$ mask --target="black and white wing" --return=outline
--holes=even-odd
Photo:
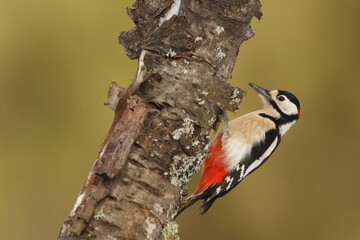
[[[281,138],[277,129],[273,129],[266,132],[264,140],[254,145],[249,154],[244,157],[239,162],[225,177],[223,181],[219,184],[212,187],[213,192],[210,196],[204,199],[204,203],[201,207],[201,214],[205,213],[210,207],[215,200],[219,197],[223,196],[227,193],[233,188],[242,180],[247,176],[254,171],[264,163],[270,156],[274,151],[280,142]]]

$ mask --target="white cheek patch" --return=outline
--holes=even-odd
[[[277,104],[281,111],[287,115],[297,115],[298,113],[298,109],[296,105],[288,100],[287,98],[286,100],[282,102],[277,100],[276,99],[276,104]]]

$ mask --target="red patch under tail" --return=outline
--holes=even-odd
[[[200,181],[198,185],[195,194],[199,193],[203,191],[207,188],[215,185],[221,182],[223,182],[222,181],[226,174],[226,170],[224,166],[224,156],[225,156],[224,152],[222,148],[222,134],[215,139],[210,147],[210,151],[209,156],[205,159],[204,164],[202,175]]]

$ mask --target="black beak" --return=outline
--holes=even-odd
[[[268,99],[267,100],[271,98],[271,96],[269,90],[267,90],[252,83],[249,83],[250,86],[258,93],[260,97],[264,97],[264,99]]]

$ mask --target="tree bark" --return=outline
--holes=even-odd
[[[119,39],[131,59],[139,58],[137,74],[130,86],[126,89],[122,89],[112,82],[109,89],[109,107],[115,111],[114,121],[99,150],[99,154],[71,212],[61,228],[59,239],[158,239],[176,214],[182,198],[186,193],[185,185],[194,173],[198,171],[210,145],[209,130],[217,128],[223,110],[236,111],[245,92],[226,83],[230,77],[234,67],[240,44],[254,35],[249,23],[254,16],[261,17],[259,0],[174,0],[137,0],[133,5],[133,9],[127,8],[127,13],[137,26],[133,30],[121,33]],[[168,233],[162,235],[171,238]]]

